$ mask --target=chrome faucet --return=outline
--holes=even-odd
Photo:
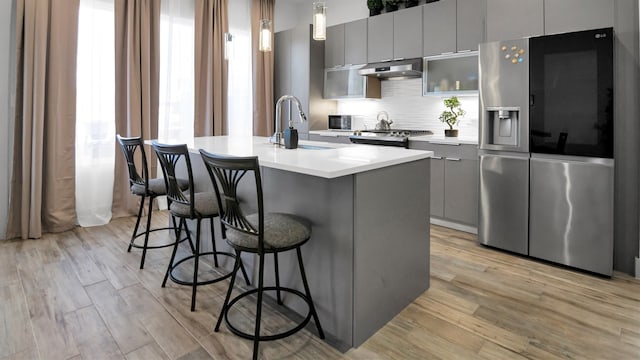
[[[276,111],[275,132],[271,138],[269,142],[280,145],[283,137],[282,132],[281,106],[282,102],[286,100],[293,101],[297,105],[299,117],[301,122],[307,121],[307,118],[303,110],[299,99],[292,95],[284,95],[280,97],[276,103]],[[293,121],[291,118],[289,121],[289,126],[292,127],[293,125]]]

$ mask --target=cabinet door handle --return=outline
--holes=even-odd
[[[446,160],[451,161],[461,161],[461,159],[459,158],[451,158],[447,157]]]
[[[459,54],[460,53],[470,52],[471,50],[472,49],[467,49],[465,50],[458,50]]]
[[[393,61],[398,61],[406,59],[403,57],[398,57],[400,58],[394,58]]]
[[[393,60],[389,58],[390,59],[385,59],[379,61],[381,62],[389,62]]]
[[[444,159],[440,156],[432,156],[431,159],[441,160]]]
[[[445,52],[441,53],[441,55],[450,55],[455,53],[453,52]]]

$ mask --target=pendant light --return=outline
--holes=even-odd
[[[272,21],[268,19],[260,19],[259,46],[259,50],[265,52],[270,52],[272,49]]]
[[[324,1],[318,1],[313,3],[313,40],[326,40],[326,7]]]
[[[225,34],[224,32],[224,58],[225,60],[229,60],[233,59],[233,37],[231,33],[226,32]]]

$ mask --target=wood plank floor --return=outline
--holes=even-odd
[[[640,281],[618,272],[612,279],[604,279],[481,247],[474,242],[476,236],[432,225],[431,260],[431,288],[359,348],[341,354],[305,330],[285,340],[261,344],[261,357],[267,359],[525,359],[640,359]],[[39,240],[0,242],[0,359],[245,359],[251,356],[251,343],[233,335],[224,327],[216,334],[213,329],[228,282],[199,288],[196,312],[190,312],[190,289],[170,282],[165,289],[159,286],[171,251],[166,249],[148,252],[145,270],[139,270],[140,251],[125,252],[135,218],[122,218],[102,227],[82,228],[60,234],[50,234]],[[287,323],[277,312],[267,307],[265,325],[273,330]],[[254,309],[248,305],[233,316],[248,328]],[[157,226],[168,223],[166,212],[154,217]]]

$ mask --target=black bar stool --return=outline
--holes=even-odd
[[[160,178],[149,179],[149,175],[146,156],[143,142],[141,137],[123,137],[116,135],[127,164],[131,193],[140,197],[140,205],[136,222],[127,251],[130,252],[132,247],[142,249],[142,255],[140,263],[140,269],[144,268],[145,259],[147,250],[168,247],[188,239],[192,248],[191,240],[187,238],[180,239],[180,234],[178,234],[174,216],[172,217],[173,227],[165,227],[152,229],[151,225],[153,210],[153,202],[156,197],[166,195],[166,189],[164,179]],[[161,230],[176,230],[176,241],[152,246],[148,245],[150,233]],[[148,198],[148,211],[146,227],[144,231],[138,233],[140,223],[145,203],[145,198]],[[141,177],[135,164],[135,155],[139,148],[142,165],[142,175]],[[189,185],[188,181],[184,179],[177,179],[178,186],[183,190],[187,189]],[[135,240],[144,235],[144,241],[142,245],[135,243]]]
[[[325,339],[310,292],[301,255],[300,247],[310,239],[311,227],[307,220],[291,214],[264,212],[262,187],[258,157],[229,157],[215,155],[200,149],[201,155],[215,188],[223,231],[230,246],[234,248],[236,253],[236,261],[225,300],[214,330],[218,331],[223,317],[228,328],[236,335],[254,341],[253,358],[257,360],[258,354],[259,342],[281,339],[291,335],[304,328],[313,316],[320,338]],[[280,293],[285,292],[298,296],[308,305],[309,311],[305,318],[291,330],[271,335],[261,335],[260,331],[263,291],[276,291],[278,305],[282,304]],[[259,257],[258,288],[246,291],[231,299],[237,271],[241,263],[241,252],[256,253]],[[241,298],[257,293],[255,332],[251,334],[239,330],[229,322],[228,312]],[[277,253],[295,249],[305,294],[295,289],[280,286],[279,281]],[[258,212],[244,216],[237,194],[238,185],[247,173],[253,173],[256,188]],[[270,253],[274,255],[276,286],[263,286],[265,255]],[[224,199],[224,205],[220,199]]]
[[[172,216],[180,218],[179,228],[185,227],[186,233],[190,234],[186,221],[187,219],[196,220],[195,247],[193,254],[181,259],[174,264],[175,256],[179,245],[175,245],[162,285],[164,288],[168,277],[178,284],[192,286],[191,312],[195,310],[196,296],[196,287],[218,282],[230,277],[234,272],[228,272],[212,279],[198,281],[199,258],[206,255],[213,255],[215,267],[219,269],[218,255],[235,258],[234,254],[216,250],[214,226],[214,218],[219,215],[218,204],[215,192],[195,192],[194,187],[192,167],[186,144],[176,145],[165,145],[153,141],[152,145],[159,159],[164,175],[167,191],[167,197],[170,201],[169,210]],[[200,241],[201,223],[202,219],[210,219],[210,224],[212,247],[212,251],[200,253]],[[176,277],[173,272],[182,264],[191,259],[194,261],[193,280],[183,280]],[[188,193],[183,192],[177,180],[176,173],[176,166],[181,159],[185,162],[188,176]],[[249,280],[242,262],[236,259],[234,267],[238,266],[242,269],[247,285],[249,285]]]

